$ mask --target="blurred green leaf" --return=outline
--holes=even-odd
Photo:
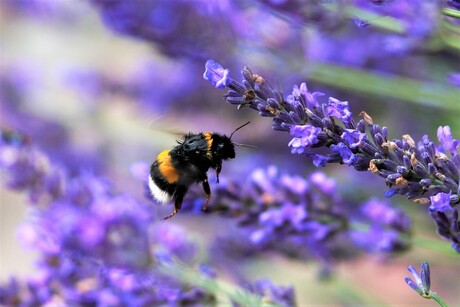
[[[405,29],[402,23],[398,20],[392,17],[385,15],[383,15],[361,9],[349,6],[342,10],[344,14],[351,18],[358,18],[370,22],[372,26],[388,31],[400,34],[405,34]]]
[[[448,242],[441,239],[440,240],[436,240],[424,237],[416,236],[415,235],[412,239],[414,245],[436,251],[441,252],[446,255],[448,255],[457,257],[460,255],[457,253],[450,247]]]
[[[419,81],[408,78],[387,74],[370,72],[370,71],[324,63],[311,63],[306,66],[305,73],[308,79],[334,87],[353,91],[371,95],[379,95],[404,100],[419,105],[424,105],[452,111],[460,113],[460,90],[453,86],[435,83],[430,81]]]
[[[350,19],[355,18],[368,22],[371,22],[372,26],[388,31],[400,34],[405,34],[405,29],[402,23],[398,20],[392,17],[374,12],[351,6],[339,4],[331,2],[332,3],[325,3],[324,7],[330,11],[337,13],[343,14]]]
[[[459,18],[460,20],[460,11],[454,9],[448,8],[444,8],[442,12],[445,15],[450,17]]]

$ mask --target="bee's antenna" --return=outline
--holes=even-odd
[[[233,131],[230,135],[229,139],[231,139],[234,133],[237,131],[250,123],[250,121],[248,121],[248,122],[240,126]]]
[[[235,143],[232,142],[233,145],[238,146],[252,148],[257,148],[257,146],[245,144]]]

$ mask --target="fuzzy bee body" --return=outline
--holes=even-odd
[[[196,134],[189,133],[182,141],[178,141],[178,145],[169,150],[162,151],[151,166],[149,178],[149,188],[152,195],[158,202],[166,203],[174,199],[174,211],[164,219],[168,219],[174,216],[180,209],[184,198],[190,186],[195,183],[201,183],[206,194],[206,201],[202,209],[206,210],[211,194],[207,175],[207,171],[212,168],[216,171],[217,183],[219,180],[219,173],[221,172],[223,160],[231,159],[235,158],[235,144],[231,142],[231,137],[216,133],[204,132]]]

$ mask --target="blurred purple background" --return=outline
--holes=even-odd
[[[0,26],[1,44],[0,79],[1,85],[0,126],[26,134],[37,148],[48,156],[52,165],[65,167],[70,178],[86,175],[106,178],[118,193],[128,193],[138,200],[149,202],[152,215],[158,219],[172,212],[172,206],[159,206],[144,197],[144,183],[131,175],[132,166],[139,162],[152,163],[159,152],[176,144],[177,132],[213,131],[228,134],[249,119],[252,123],[234,136],[235,142],[256,145],[257,149],[237,148],[237,158],[224,163],[222,176],[243,184],[254,170],[274,165],[284,174],[306,178],[317,169],[305,157],[290,154],[290,134],[272,131],[270,120],[228,105],[222,97],[225,91],[212,88],[202,77],[205,61],[211,58],[230,68],[235,79],[244,65],[248,65],[288,96],[294,85],[306,81],[310,90],[348,101],[355,117],[364,109],[378,123],[389,128],[391,138],[409,134],[418,141],[425,133],[435,140],[437,126],[450,125],[455,138],[460,138],[460,99],[447,106],[439,106],[414,95],[408,99],[398,99],[405,88],[399,88],[394,95],[372,94],[353,88],[370,86],[356,74],[335,75],[325,82],[313,68],[324,63],[384,76],[402,77],[432,85],[434,90],[460,94],[455,84],[455,76],[460,70],[459,45],[442,39],[449,27],[458,27],[458,22],[439,13],[449,1],[350,1],[350,7],[340,1],[323,4],[306,4],[302,1],[82,1],[22,0],[0,2]],[[262,251],[226,264],[224,254],[232,250],[232,243],[223,238],[237,229],[231,219],[211,214],[193,214],[186,210],[167,222],[199,246],[198,258],[208,259],[225,279],[234,281],[243,276],[249,280],[266,277],[279,284],[295,286],[298,304],[333,304],[361,302],[389,305],[434,305],[417,296],[403,281],[406,265],[429,261],[432,269],[432,288],[453,306],[460,303],[460,266],[456,255],[431,250],[416,244],[407,252],[387,257],[372,253],[334,263],[335,282],[317,281],[325,266],[311,258],[297,259],[272,251]],[[0,265],[0,282],[5,282],[11,276],[30,276],[36,269],[37,252],[20,246],[28,229],[20,226],[34,218],[25,195],[1,186]],[[383,180],[367,172],[358,173],[344,165],[331,165],[321,170],[336,180],[341,199],[356,205],[372,197],[383,199],[386,188]],[[428,238],[449,245],[438,237],[426,206],[415,204],[401,197],[392,197],[390,203],[410,216],[414,237]],[[232,276],[226,265],[235,267],[238,277]],[[343,86],[348,75],[354,87]],[[211,180],[211,191],[220,188]],[[190,193],[189,200],[197,195]]]

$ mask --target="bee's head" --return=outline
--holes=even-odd
[[[215,156],[224,160],[227,159],[231,159],[235,158],[235,146],[255,147],[253,146],[244,144],[234,143],[231,139],[234,133],[245,126],[251,122],[248,122],[237,128],[231,133],[229,137],[225,135],[215,134],[213,136],[213,141],[214,145],[213,151]]]
[[[214,138],[215,145],[214,154],[217,157],[219,157],[224,160],[228,159],[232,159],[235,158],[235,147],[233,143],[230,138],[224,135],[215,135]]]

